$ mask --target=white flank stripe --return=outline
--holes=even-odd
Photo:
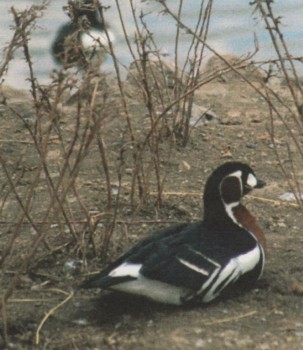
[[[223,270],[219,271],[219,275],[217,279],[213,285],[212,283],[210,290],[206,294],[203,299],[204,302],[208,302],[212,300],[218,296],[222,290],[221,288],[215,292],[218,286],[225,280],[225,283],[223,287],[229,283],[233,281],[235,282],[242,275],[254,269],[258,263],[260,258],[261,252],[258,244],[255,248],[247,253],[241,255],[230,260],[230,262],[225,266]],[[215,270],[213,274],[210,277],[211,282],[218,274],[218,270]],[[204,287],[198,293],[202,293],[209,284],[208,281],[202,286]]]
[[[203,284],[201,288],[197,293],[198,295],[202,293],[213,281],[220,271],[220,268],[217,268],[209,277],[207,281]]]
[[[197,272],[206,276],[209,276],[209,272],[202,268],[199,268],[199,267],[188,262],[180,258],[178,258],[178,261],[182,264],[191,269]]]
[[[117,277],[130,276],[138,279],[140,268],[141,270],[142,264],[133,264],[125,262],[126,263],[124,263],[113,270],[108,274],[111,277]]]
[[[111,286],[110,289],[143,296],[147,297],[155,301],[167,304],[182,305],[182,299],[192,292],[188,288],[174,286],[166,283],[146,278],[139,273],[138,279],[131,281],[123,282],[119,284]]]
[[[241,271],[241,274],[243,274],[250,271],[251,270],[259,263],[261,255],[261,251],[259,245],[255,245],[257,246],[252,250],[245,254],[243,254],[233,259],[234,260],[235,260],[237,264]]]

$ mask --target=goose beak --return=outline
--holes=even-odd
[[[256,188],[263,188],[266,184],[266,182],[260,179],[257,179],[257,183],[255,187]]]

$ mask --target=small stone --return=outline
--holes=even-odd
[[[88,323],[87,319],[76,319],[78,320],[74,320],[73,323],[80,326],[84,326],[88,325]]]
[[[251,143],[250,142],[246,143],[246,147],[251,149],[255,149],[257,147],[255,143]]]
[[[221,158],[232,158],[232,154],[231,151],[227,150],[228,151],[222,151],[221,154]]]
[[[293,283],[291,287],[292,292],[296,295],[302,296],[303,294],[303,284],[298,281],[297,281],[293,282]]]
[[[191,167],[189,163],[183,160],[182,162],[182,166],[184,169],[189,171],[190,169],[191,171]]]
[[[195,347],[198,348],[204,348],[206,345],[206,341],[202,339],[198,339],[195,344]]]

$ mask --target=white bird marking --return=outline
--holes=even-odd
[[[242,171],[240,170],[238,170],[226,176],[227,177],[237,177],[240,181],[241,183]]]
[[[115,41],[115,37],[113,33],[110,31],[108,31],[108,37],[107,36],[105,32],[106,31],[100,31],[92,29],[87,33],[83,33],[81,39],[83,47],[87,50],[91,50],[100,48],[100,45],[108,49],[109,47],[109,43],[108,38],[109,37],[109,41],[114,42]]]
[[[254,188],[256,186],[258,182],[255,176],[251,173],[248,176],[247,181],[246,181],[248,186],[251,188]]]
[[[155,280],[149,279],[140,274],[139,273],[138,279],[132,281],[128,281],[120,283],[112,286],[108,289],[144,296],[149,298],[155,301],[168,304],[181,305],[182,303],[182,299],[188,295],[191,291],[187,288],[183,287],[179,287],[163,282]]]
[[[234,217],[233,208],[234,208],[240,205],[240,202],[234,202],[227,204],[224,202],[223,202],[227,215],[231,218],[234,223],[241,227],[243,227],[237,220],[235,216]]]
[[[208,276],[209,276],[209,272],[206,270],[195,265],[190,263],[187,261],[180,258],[178,258],[178,260],[179,262],[192,270],[193,270],[203,275]]]
[[[131,277],[138,278],[140,269],[141,269],[142,265],[143,264],[133,264],[125,262],[124,263],[120,265],[109,273],[108,275],[111,277],[118,277],[129,276]]]
[[[211,263],[215,266],[219,268],[222,266],[214,260],[208,257],[202,253],[193,249],[194,248],[190,248],[188,249],[196,254],[201,256],[206,260]]]
[[[221,193],[221,198],[227,214],[232,220],[233,222],[242,227],[236,219],[233,213],[233,208],[238,206],[240,203],[240,201],[238,201],[227,204],[224,201]],[[242,196],[243,191],[242,178],[241,180],[242,175],[242,171],[238,170],[227,176],[221,181],[220,186],[220,193],[221,191],[221,186],[223,182],[226,178],[232,177],[236,177],[238,179],[240,187],[241,194]]]
[[[209,277],[210,282],[204,283],[202,287],[197,294],[201,294],[210,284],[213,280],[217,277],[216,281],[212,284],[209,290],[203,298],[203,302],[208,302],[212,300],[217,297],[226,286],[228,284],[232,282],[236,282],[240,276],[254,269],[257,264],[259,263],[261,254],[260,247],[257,245],[254,249],[246,253],[231,259],[229,263],[221,270],[216,269],[213,274]],[[218,289],[217,289],[223,281],[225,283]]]

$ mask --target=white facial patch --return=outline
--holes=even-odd
[[[232,176],[237,177],[241,182],[242,172],[243,171],[239,170],[234,172],[227,176]]]
[[[243,192],[242,183],[242,172],[243,171],[239,170],[237,171],[236,171],[230,174],[228,177],[234,177],[238,178],[240,185],[241,189],[241,193]]]
[[[236,219],[233,212],[233,209],[239,205],[243,192],[242,175],[242,170],[238,170],[234,172],[225,177],[226,178],[222,181],[220,190],[221,192],[221,197],[227,214],[238,226],[239,224]],[[222,186],[227,184],[223,181],[229,181],[227,180],[231,178],[237,179],[239,186],[238,193],[235,188],[233,191],[233,196],[230,196],[230,193],[227,192],[228,195],[226,195],[222,194]],[[229,186],[230,184],[227,183]]]
[[[257,184],[257,180],[255,176],[251,173],[248,176],[247,180],[247,184],[250,188],[254,188]]]

